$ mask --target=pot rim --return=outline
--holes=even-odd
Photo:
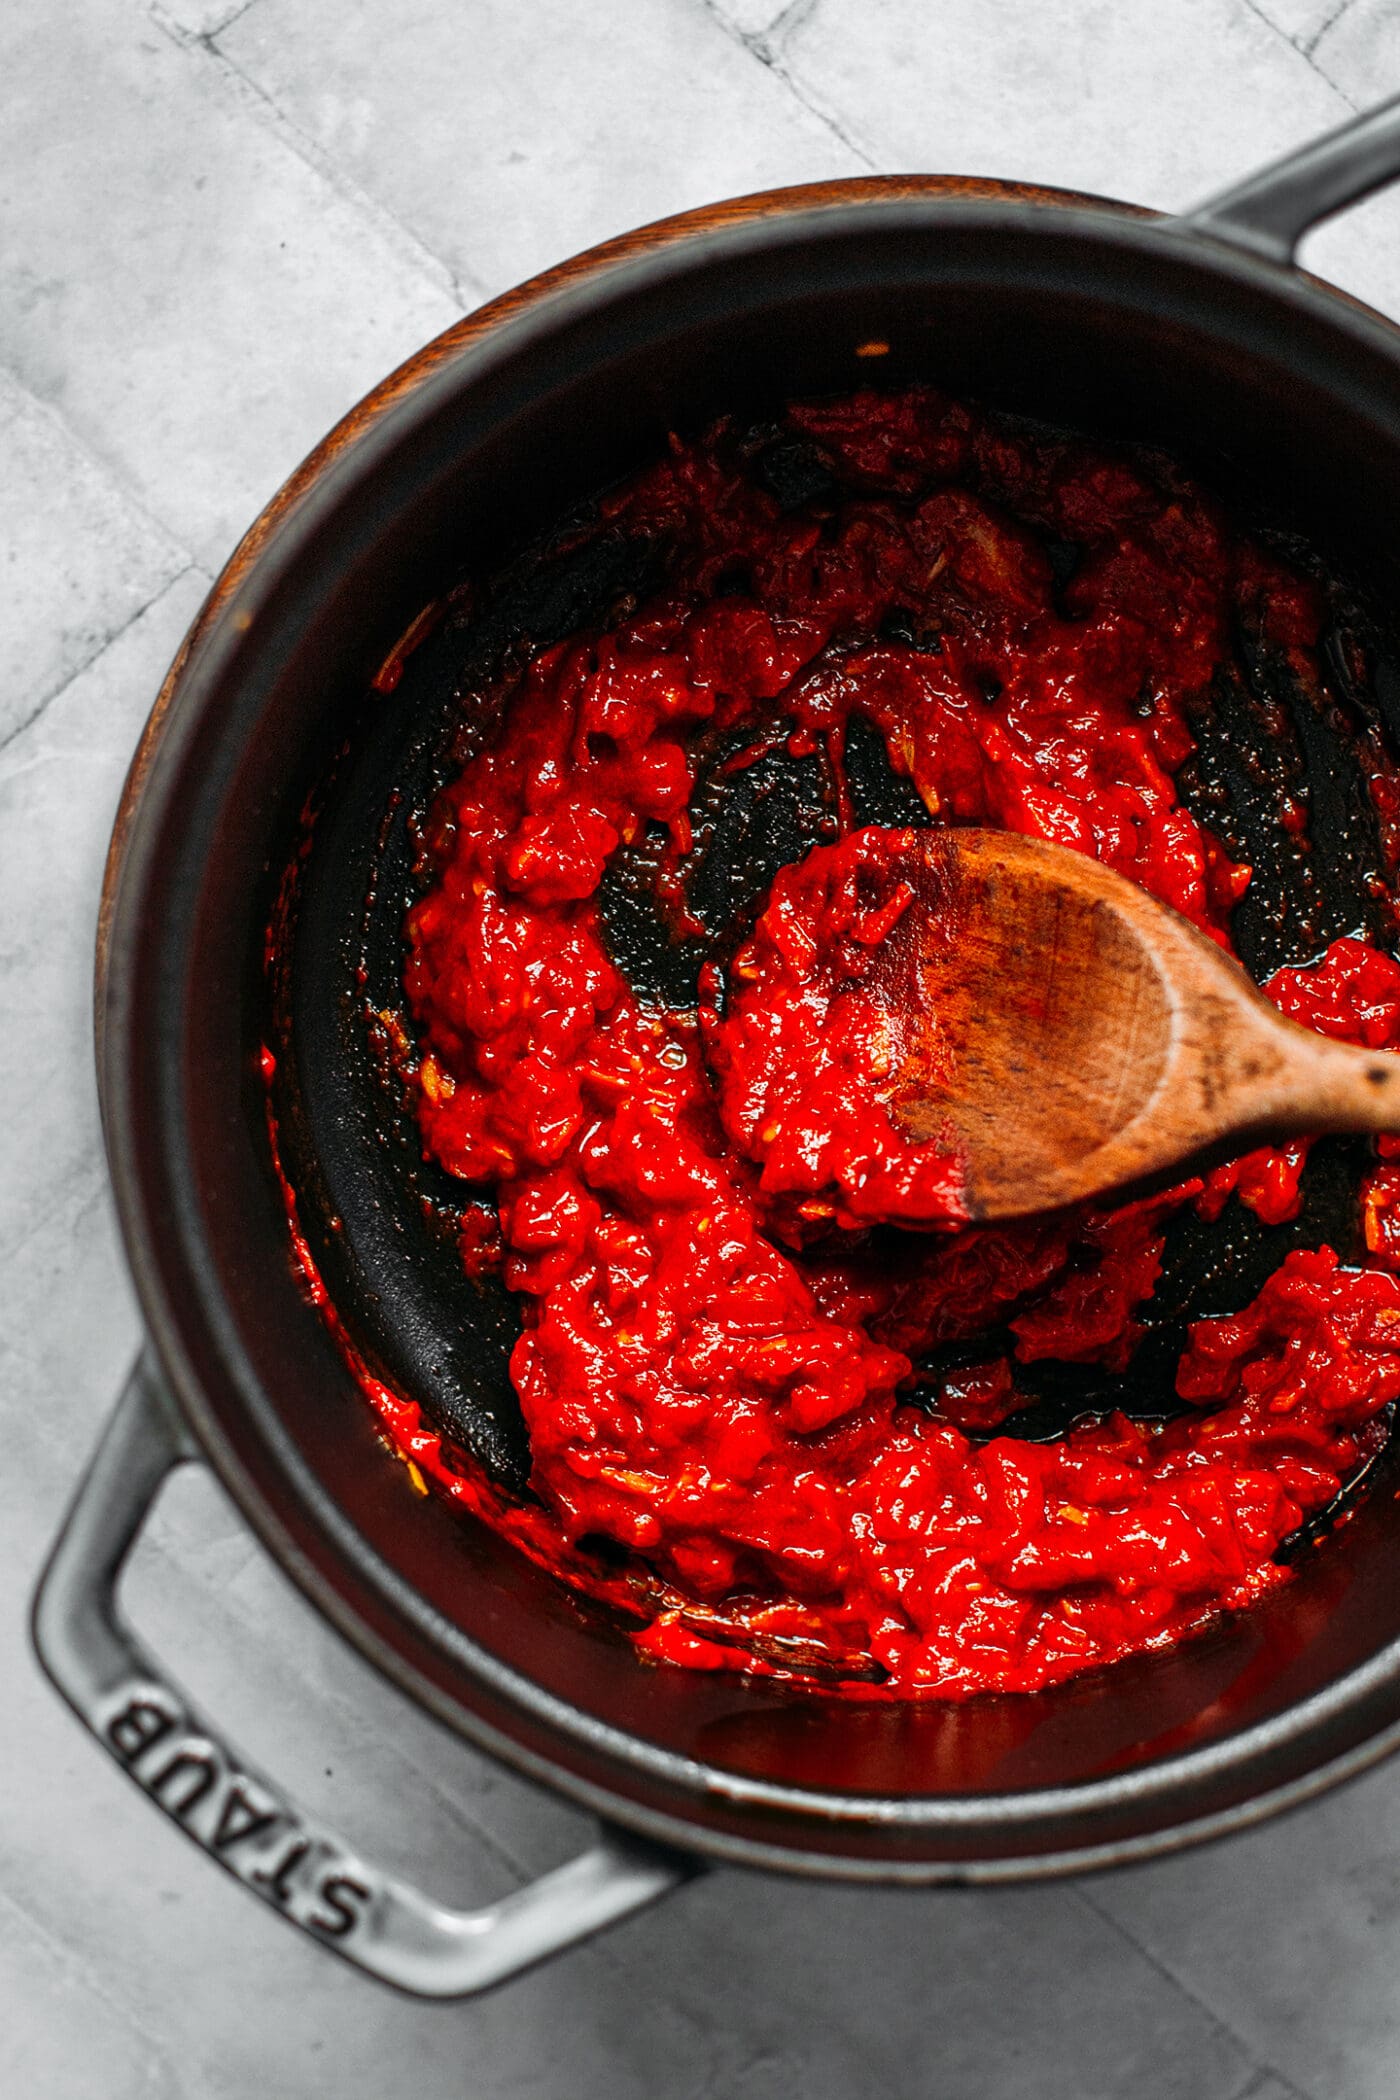
[[[220,574],[159,692],[123,790],[104,881],[96,965],[99,1083],[121,1229],[148,1330],[186,1419],[213,1467],[260,1539],[327,1618],[410,1696],[504,1762],[643,1834],[744,1863],[831,1876],[923,1881],[1010,1879],[1067,1872],[1157,1854],[1263,1818],[1364,1769],[1399,1743],[1400,1640],[1268,1723],[1098,1781],[1020,1792],[888,1797],[826,1793],[713,1768],[597,1721],[501,1663],[462,1634],[436,1644],[487,1693],[488,1713],[466,1705],[403,1653],[403,1632],[426,1654],[428,1613],[324,1494],[309,1496],[285,1450],[272,1456],[346,1588],[301,1546],[226,1435],[181,1338],[182,1319],[143,1202],[122,1009],[124,962],[143,937],[139,900],[156,836],[164,830],[179,748],[207,697],[232,670],[261,600],[319,527],[459,382],[590,304],[692,259],[759,248],[776,230],[810,239],[863,215],[880,224],[907,211],[922,227],[943,218],[1001,228],[1030,219],[1142,249],[1146,243],[1296,306],[1300,302],[1388,357],[1400,388],[1400,328],[1321,280],[1135,206],[1060,190],[956,176],[871,176],[765,192],[664,219],[557,265],[454,324],[377,385],[321,442],[264,508]],[[802,1844],[819,1833],[971,1836],[1017,1826],[1039,1839],[1015,1856],[918,1858],[834,1853]],[[1330,1723],[1391,1693],[1385,1714],[1332,1757],[1321,1740]],[[1140,1824],[1095,1846],[1057,1846],[1055,1831],[1099,1814]],[[691,1804],[695,1817],[635,1800],[608,1780],[640,1772],[670,1800]],[[759,1809],[787,1820],[797,1842],[758,1839],[732,1822]],[[1225,1808],[1201,1813],[1192,1805],[1230,1781],[1237,1792]],[[705,1803],[733,1812],[726,1828],[699,1819]],[[557,1756],[561,1735],[587,1770]],[[237,1395],[234,1364],[220,1363]],[[200,1307],[206,1330],[221,1324]]]

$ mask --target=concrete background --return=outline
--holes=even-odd
[[[725,1872],[482,2004],[422,2008],[356,1977],[281,1926],[197,1856],[97,1754],[36,1674],[22,1623],[35,1570],[138,1337],[106,1188],[90,1074],[89,966],[100,865],[124,765],[167,661],[236,536],[316,437],[391,365],[480,299],[600,236],[727,192],[872,168],[978,171],[1085,187],[1178,208],[1400,86],[1400,3],[1373,0],[794,0],[349,0],[13,0],[0,14],[0,1009],[4,1093],[0,1148],[0,1558],[6,1601],[0,1633],[0,2092],[17,2100],[204,2100],[204,2096],[668,2096],[1148,2096],[1148,2100],[1386,2100],[1400,2091],[1400,1763],[1278,1825],[1209,1850],[1108,1878],[997,1893],[847,1892]],[[581,1820],[448,1741],[372,1679],[278,1578],[207,1480],[193,1475],[167,1497],[132,1582],[135,1613],[245,1746],[363,1844],[453,1900],[484,1900],[570,1851]],[[1383,308],[1400,314],[1400,196],[1361,209],[1311,243],[1310,261]]]

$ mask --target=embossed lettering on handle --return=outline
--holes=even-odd
[[[308,1931],[336,1939],[360,1928],[375,1880],[355,1857],[310,1824],[265,1782],[253,1778],[186,1713],[164,1685],[124,1685],[95,1715],[96,1733],[129,1774],[158,1805],[223,1864]]]
[[[157,1374],[145,1358],[136,1365],[40,1582],[34,1609],[34,1640],[41,1662],[70,1705],[122,1768],[191,1839],[286,1919],[372,1974],[406,1991],[429,1997],[465,1996],[489,1988],[639,1909],[696,1872],[698,1862],[607,1826],[593,1849],[493,1906],[469,1912],[446,1907],[377,1869],[236,1752],[172,1683],[124,1620],[116,1600],[120,1572],[169,1471],[197,1454]]]

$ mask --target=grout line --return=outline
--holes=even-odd
[[[242,4],[234,6],[226,17],[212,29],[206,32],[201,40],[210,44],[249,11],[252,6],[256,4],[256,0],[242,0]]]
[[[10,385],[23,399],[23,403],[45,418],[60,432],[65,443],[120,497],[124,505],[164,541],[171,558],[179,558],[187,568],[198,562],[172,526],[151,507],[144,494],[127,476],[99,452],[56,402],[36,392],[16,366],[7,359],[0,359],[0,387]]]
[[[1285,2100],[1310,2100],[1310,2096],[1276,2070],[1271,2064],[1251,2074],[1246,2084],[1229,2100],[1258,2100],[1259,2095],[1272,2089],[1285,2096]]]
[[[762,40],[771,48],[775,48],[778,42],[797,29],[815,12],[820,0],[789,0],[762,33]]]
[[[818,0],[794,0],[779,14],[766,33],[744,32],[723,11],[717,0],[699,0],[699,4],[720,29],[782,83],[792,96],[872,172],[879,172],[880,162],[845,126],[841,119],[798,84],[783,62],[773,38],[776,33],[786,34],[809,16]]]
[[[1248,2100],[1249,2088],[1266,2073],[1277,2076],[1219,2010],[1188,1984],[1112,1911],[1094,1899],[1080,1883],[1069,1892],[1139,1955],[1159,1977],[1203,2014],[1216,2029],[1240,2049],[1250,2065],[1245,2084],[1233,2095],[1233,2100]],[[1298,2100],[1313,2100],[1313,2096],[1294,2086]]]
[[[460,276],[393,211],[359,184],[331,155],[284,113],[272,96],[219,45],[217,38],[255,4],[251,0],[211,34],[191,34],[169,15],[160,0],[150,0],[149,17],[155,27],[181,50],[204,52],[241,106],[322,180],[333,193],[363,216],[401,258],[425,276],[465,314],[489,297],[488,289],[466,274]]]
[[[1338,4],[1307,40],[1297,46],[1312,63],[1313,55],[1322,39],[1350,8],[1353,0],[1338,0]]]
[[[179,2090],[172,2059],[164,2042],[148,2027],[132,2005],[124,1997],[116,1995],[91,1962],[77,1947],[57,1935],[35,1912],[9,1889],[0,1888],[0,1903],[42,1945],[54,1966],[73,1975],[99,2002],[106,2006],[145,2049],[148,2059],[147,2070],[153,2065],[161,2077],[160,2090],[172,2094]]]
[[[207,573],[195,559],[187,559],[183,566],[160,585],[148,598],[96,644],[90,653],[63,675],[58,684],[40,697],[27,714],[0,737],[0,758],[15,741],[40,720],[54,703],[148,612],[154,608],[184,578],[195,573],[210,581]]]
[[[1316,46],[1312,45],[1304,54],[1306,61],[1318,76],[1327,83],[1353,111],[1360,112],[1364,105],[1334,79],[1314,54]],[[1350,0],[1344,0],[1344,8],[1338,12],[1345,12],[1345,6],[1350,4]],[[1332,26],[1329,22],[1319,36],[1325,33],[1326,28]],[[1334,16],[1332,20],[1339,19]]]
[[[1294,51],[1300,49],[1294,41],[1264,10],[1257,0],[1241,0],[1244,7],[1252,14],[1276,37]]]
[[[1242,0],[1242,4],[1291,51],[1297,53],[1319,78],[1353,110],[1358,110],[1360,106],[1349,93],[1338,84],[1315,59],[1314,53],[1321,39],[1352,3],[1352,0],[1342,0],[1313,36],[1304,44],[1297,41],[1280,28],[1255,0]]]

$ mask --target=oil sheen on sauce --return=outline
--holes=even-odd
[[[888,1112],[889,1017],[862,995],[863,973],[909,904],[898,872],[906,831],[854,824],[842,757],[853,723],[875,732],[932,823],[1000,826],[1096,856],[1229,945],[1231,916],[1251,879],[1181,802],[1175,783],[1235,622],[1248,624],[1315,685],[1320,614],[1314,585],[1239,531],[1171,465],[1029,431],[919,389],[788,409],[782,433],[831,478],[823,496],[783,506],[728,427],[686,443],[605,500],[599,529],[652,536],[665,550],[664,581],[611,626],[547,647],[509,680],[497,732],[442,794],[430,820],[431,878],[407,920],[406,1006],[417,1045],[411,1069],[425,1152],[499,1207],[502,1271],[524,1314],[510,1369],[530,1435],[532,1505],[509,1510],[481,1495],[410,1401],[368,1382],[396,1443],[443,1491],[486,1512],[568,1579],[631,1596],[643,1651],[668,1663],[775,1673],[869,1699],[1033,1689],[1179,1636],[1288,1578],[1274,1553],[1380,1446],[1400,1383],[1400,1171],[1380,1153],[1360,1194],[1369,1255],[1351,1268],[1328,1246],[1292,1251],[1244,1310],[1193,1325],[1175,1379],[1185,1412],[1165,1424],[1100,1415],[1043,1444],[995,1431],[1017,1406],[1016,1367],[1046,1360],[1130,1370],[1172,1212],[1244,1203],[1268,1221],[1294,1215],[1307,1142],[1253,1154],[1150,1199],[992,1228],[966,1224],[955,1161],[901,1138]],[[781,749],[825,763],[834,824],[774,880],[760,910],[679,1010],[634,991],[612,953],[599,892],[610,863],[652,841],[656,905],[683,934],[698,754],[723,737],[737,767]],[[1351,936],[1265,986],[1285,1013],[1369,1048],[1400,1047],[1400,967]],[[930,1383],[920,1360],[992,1327],[1011,1342]],[[480,1211],[467,1209],[463,1260],[483,1259]],[[1376,806],[1394,813],[1393,785],[1377,759]]]

